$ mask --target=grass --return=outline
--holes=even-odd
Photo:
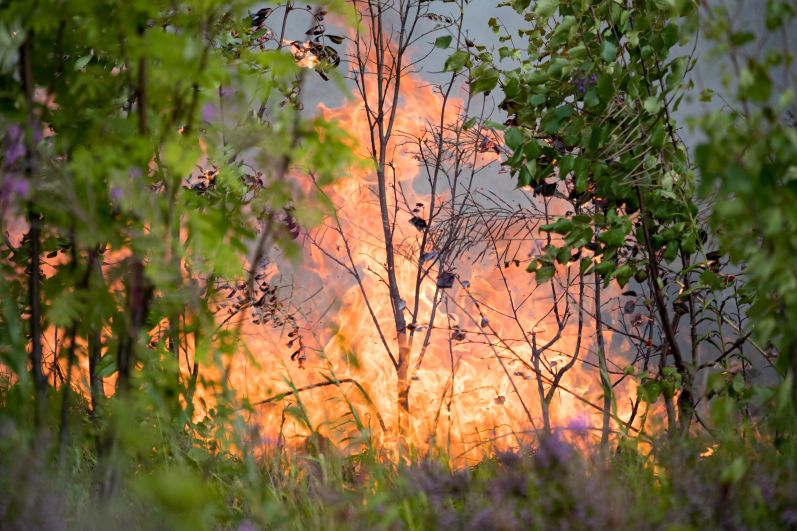
[[[343,455],[318,434],[308,437],[298,449],[262,451],[245,441],[256,440],[240,415],[231,413],[205,425],[202,438],[199,428],[185,429],[173,412],[159,410],[145,400],[136,405],[111,400],[102,426],[91,419],[86,404],[73,396],[68,447],[60,463],[58,453],[59,394],[53,393],[44,428],[34,429],[27,401],[15,385],[0,392],[0,530],[120,529],[169,530],[219,529],[245,531],[260,529],[663,529],[788,529],[797,527],[797,450],[794,409],[790,402],[761,409],[759,418],[744,417],[727,400],[712,409],[714,429],[671,438],[664,433],[644,444],[633,438],[617,439],[603,452],[589,442],[587,432],[576,433],[569,443],[556,433],[515,452],[497,452],[472,467],[453,468],[440,448],[395,464],[368,447],[356,455]]]

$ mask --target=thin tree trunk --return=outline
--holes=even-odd
[[[98,367],[101,360],[101,334],[99,330],[94,329],[89,332],[88,345],[89,377],[91,404],[91,412],[93,417],[97,418],[100,401],[103,395],[102,380],[98,373]]]
[[[596,337],[598,349],[598,357],[602,390],[603,390],[603,416],[602,421],[601,444],[602,451],[606,449],[608,442],[610,427],[610,419],[612,400],[612,387],[608,372],[604,341],[602,333],[602,328],[601,281],[600,276],[596,271],[595,276],[595,307]]]
[[[32,376],[35,394],[35,424],[42,427],[43,422],[47,383],[42,367],[41,278],[40,246],[41,216],[29,202],[27,211],[27,220],[29,224],[28,240],[30,253],[29,293],[31,348],[30,357]],[[35,163],[33,138],[35,122],[33,111],[33,94],[34,86],[32,62],[32,46],[33,32],[29,31],[19,51],[20,55],[19,66],[26,104],[27,122],[27,130],[25,134],[25,174],[29,182],[33,180],[35,172]]]
[[[67,441],[68,439],[68,417],[71,389],[71,379],[75,361],[75,353],[78,322],[71,323],[69,334],[69,344],[67,352],[67,366],[65,379],[63,385],[63,389],[60,416],[59,443],[59,467],[63,467],[65,463]],[[91,275],[97,259],[97,255],[96,251],[89,252],[85,273],[77,287],[78,290],[85,290],[89,285]],[[72,244],[73,253],[72,266],[73,270],[76,268],[79,257],[74,239],[72,237]]]
[[[644,200],[641,187],[637,184],[636,191],[640,209],[640,217],[644,234],[647,256],[648,279],[661,322],[669,352],[673,357],[675,366],[682,378],[682,388],[677,401],[681,430],[685,433],[690,424],[694,409],[691,390],[692,376],[683,359],[672,324],[659,283],[660,274],[650,234],[648,215],[645,209]],[[663,357],[667,354],[663,353]]]
[[[194,411],[194,405],[193,400],[195,393],[198,379],[199,367],[199,362],[195,356],[193,364],[190,368],[191,372],[185,395],[186,405],[186,410],[187,422],[192,422]],[[194,333],[194,351],[196,352],[201,340],[201,327],[197,326]],[[186,355],[187,361],[189,357]]]
[[[403,348],[400,347],[399,356],[399,364],[397,368],[397,405],[399,442],[405,452],[408,450],[408,443],[410,432],[410,404],[409,400],[410,386],[410,382],[408,378],[409,360],[409,353],[402,355]]]
[[[65,381],[63,383],[63,388],[60,415],[58,465],[62,469],[65,463],[67,442],[68,438],[68,420],[71,384],[71,375],[73,370],[75,354],[75,347],[77,328],[77,323],[73,323],[70,328],[69,337],[70,342],[67,353],[67,365]]]
[[[144,273],[144,265],[139,257],[133,256],[130,268],[130,277],[128,283],[128,314],[129,321],[125,335],[120,344],[117,361],[118,375],[116,387],[118,393],[123,394],[129,390],[131,375],[135,362],[135,351],[148,309],[151,295],[151,289],[148,285]]]
[[[102,354],[102,336],[99,328],[95,328],[93,323],[88,335],[88,342],[89,382],[91,402],[91,414],[95,422],[99,413],[100,401],[104,397],[103,382],[98,372]],[[93,251],[94,261],[90,269],[90,276],[96,270],[97,276],[101,283],[103,277],[101,252],[103,247],[99,246]]]
[[[126,284],[127,290],[126,320],[117,352],[117,370],[116,393],[118,398],[124,398],[130,391],[132,373],[135,363],[137,345],[148,312],[152,294],[152,287],[145,277],[143,258],[134,252],[130,259],[129,272]],[[103,463],[99,468],[99,492],[102,499],[106,500],[113,496],[120,482],[121,473],[114,457],[119,445],[117,436],[113,432],[108,436],[100,437],[98,444],[98,459]],[[147,108],[147,60],[142,57],[138,63],[138,69],[136,93],[138,124],[138,132],[141,137],[146,137],[148,133]],[[138,32],[143,35],[144,30],[142,26]]]
[[[144,273],[144,265],[140,256],[134,254],[131,258],[130,276],[128,280],[128,322],[125,336],[120,342],[117,361],[118,376],[116,385],[118,393],[124,393],[129,389],[131,373],[135,363],[135,349],[148,311],[152,288],[147,283]],[[147,86],[146,59],[140,58],[138,68],[137,105],[138,109],[138,122],[139,134],[143,137],[147,135],[148,128],[147,121]]]
[[[394,363],[397,376],[397,432],[401,451],[406,450],[409,433],[409,401],[410,383],[408,373],[411,351],[411,345],[403,312],[405,304],[401,298],[395,268],[395,252],[393,242],[393,222],[390,217],[391,209],[388,203],[386,167],[388,163],[388,149],[392,135],[394,122],[399,103],[404,54],[412,31],[407,22],[412,1],[399,6],[399,32],[395,52],[390,54],[390,44],[383,28],[383,3],[369,1],[367,8],[374,40],[375,70],[374,82],[377,89],[377,101],[372,107],[367,99],[366,74],[368,57],[358,57],[364,102],[369,119],[371,148],[377,176],[377,189],[385,251],[387,282],[396,331],[398,347],[398,358]]]
[[[532,360],[536,377],[537,388],[539,399],[543,420],[543,427],[545,435],[550,435],[551,431],[549,411],[549,403],[546,397],[545,389],[544,389],[540,367],[540,363],[541,353],[537,345],[536,332],[532,331]],[[553,304],[557,304],[555,300]]]

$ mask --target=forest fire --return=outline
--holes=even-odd
[[[497,212],[490,196],[495,186],[509,190],[499,173],[502,138],[493,128],[465,126],[469,102],[463,86],[445,100],[441,90],[413,74],[404,74],[393,127],[396,132],[386,145],[390,232],[392,239],[398,305],[391,299],[377,180],[370,145],[374,124],[369,103],[378,100],[376,83],[365,82],[365,90],[340,107],[319,106],[326,120],[335,120],[358,142],[358,153],[371,164],[355,168],[326,191],[337,213],[301,239],[306,256],[299,270],[292,273],[292,299],[303,316],[298,332],[310,348],[305,371],[287,360],[294,342],[284,331],[246,333],[258,368],[237,367],[232,376],[233,386],[254,401],[285,390],[287,381],[300,390],[301,418],[286,418],[285,411],[296,412],[294,395],[259,406],[256,421],[269,440],[302,441],[311,426],[336,443],[357,451],[365,436],[391,452],[405,444],[422,451],[442,451],[456,463],[474,462],[495,451],[533,443],[547,429],[568,435],[600,434],[602,392],[595,354],[594,320],[583,310],[585,286],[579,299],[577,262],[561,266],[552,284],[536,286],[526,269],[533,255],[544,246],[546,234],[539,231],[540,212],[553,213],[568,208],[564,200],[526,190],[513,190]],[[630,377],[613,389],[614,417],[628,419],[637,386]],[[408,426],[402,427],[397,354],[407,347]],[[604,330],[604,339],[618,361],[631,347]],[[286,281],[290,267],[272,266],[269,274],[274,282]],[[405,316],[404,347],[397,332],[395,311]],[[435,172],[446,173],[446,186],[433,181]],[[622,372],[624,367],[612,366],[611,372]]]
[[[447,84],[431,83],[416,73],[404,72],[383,82],[381,93],[368,68],[377,61],[374,48],[363,54],[354,43],[348,53],[361,68],[352,98],[336,108],[321,102],[317,108],[325,120],[339,124],[355,142],[354,150],[362,162],[322,191],[336,212],[302,236],[293,219],[289,232],[301,242],[304,258],[298,265],[275,256],[257,278],[268,286],[261,296],[285,309],[286,318],[249,311],[236,316],[221,302],[219,326],[233,325],[245,317],[241,348],[252,356],[235,356],[225,374],[239,396],[256,405],[252,421],[266,445],[299,445],[315,431],[346,451],[358,451],[368,443],[395,455],[403,449],[442,453],[455,464],[476,462],[495,451],[532,445],[547,432],[594,442],[600,438],[604,410],[594,312],[587,308],[596,288],[588,285],[576,259],[558,267],[550,282],[536,285],[527,268],[550,238],[538,228],[569,209],[567,183],[513,189],[501,167],[505,152],[503,135],[493,126],[468,118],[479,103],[456,75]],[[635,380],[623,372],[635,354],[627,338],[606,327],[602,337],[613,363],[606,371],[624,376],[614,383],[610,401],[612,430],[633,430],[648,417],[649,404],[640,406]],[[322,64],[318,54],[332,53],[313,41],[282,41],[299,66],[310,71]],[[188,187],[201,193],[211,188],[219,167],[208,165],[206,142],[200,138],[202,157]],[[216,401],[212,388],[197,382],[193,391],[194,417],[199,420]],[[196,367],[195,343],[187,338],[181,376],[189,382]],[[391,115],[391,135],[375,136],[378,115]],[[88,357],[78,356],[75,381],[91,371]],[[150,346],[157,346],[169,324],[164,320],[151,333]],[[294,177],[307,192],[315,187],[312,176],[298,174]],[[115,393],[115,375],[102,379],[105,396]],[[616,304],[618,313],[635,313],[633,300]],[[210,366],[204,370],[208,382],[223,375]],[[246,292],[244,283],[233,287],[230,296]],[[385,190],[378,189],[380,156]],[[608,286],[603,295],[619,299],[615,289]],[[56,382],[55,365],[44,370]],[[392,102],[387,89],[399,91]],[[395,43],[383,46],[395,53]]]
[[[797,243],[797,144],[792,35],[797,34],[797,10],[792,2],[708,6],[699,2],[614,2],[429,0],[240,1],[228,2],[9,0],[0,11],[0,473],[0,529],[169,529],[179,530],[332,529],[792,529],[797,527]]]

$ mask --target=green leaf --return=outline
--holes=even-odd
[[[629,264],[625,264],[615,270],[612,274],[612,278],[617,281],[620,287],[624,287],[635,273],[633,268]]]
[[[530,186],[534,176],[534,173],[536,173],[536,161],[531,161],[530,163],[523,165],[520,169],[518,180],[518,187]]]
[[[735,393],[740,394],[745,390],[746,384],[744,378],[742,374],[736,374],[731,382],[731,388]]]
[[[666,26],[662,32],[663,41],[666,47],[669,48],[673,46],[678,42],[679,34],[679,30],[676,24],[671,23]]]
[[[83,309],[83,305],[74,292],[66,291],[60,291],[53,300],[47,311],[47,320],[53,325],[57,327],[66,327],[79,320]]]
[[[523,146],[523,153],[527,160],[534,160],[538,159],[542,151],[540,145],[536,139],[532,139]]]
[[[92,59],[94,57],[91,55],[87,55],[81,57],[77,59],[74,66],[75,70],[83,70],[88,64]]]
[[[594,88],[590,88],[592,89],[588,90],[584,97],[584,102],[587,107],[597,107],[600,103],[600,99],[597,90]]]
[[[650,141],[651,146],[656,149],[660,149],[663,147],[665,139],[665,130],[663,125],[658,124],[654,129],[651,134]]]
[[[655,403],[661,393],[661,387],[658,381],[644,377],[642,382],[638,388],[638,395],[644,402],[651,403]]]
[[[772,31],[779,28],[785,24],[791,19],[795,12],[793,6],[790,2],[786,1],[768,0],[766,10],[765,23],[767,30]]]
[[[605,259],[599,263],[595,265],[595,270],[602,278],[607,279],[611,276],[616,266],[613,260],[605,260]]]
[[[526,9],[529,5],[531,0],[512,0],[512,7],[519,13]]]
[[[491,65],[485,63],[478,66],[473,72],[473,78],[471,82],[471,89],[472,93],[487,93],[493,90],[497,86],[499,79],[499,72]]]
[[[538,17],[543,18],[547,18],[551,16],[555,13],[559,6],[558,0],[539,0],[536,6],[533,11]]]
[[[440,49],[447,49],[450,45],[453,39],[452,35],[443,35],[445,36],[438,37],[435,41],[434,46]]]
[[[556,261],[564,265],[570,261],[571,257],[571,249],[569,246],[565,246],[558,249],[556,253]]]
[[[744,100],[750,100],[760,102],[765,102],[769,100],[772,92],[772,83],[768,71],[757,63],[750,63],[750,68],[743,68],[739,79],[739,99]]]
[[[465,66],[469,59],[469,53],[465,51],[461,50],[456,50],[445,62],[444,70],[451,72],[458,72]]]
[[[116,356],[108,354],[102,357],[99,362],[97,368],[97,376],[100,378],[106,378],[114,374],[117,370]]]
[[[699,279],[702,284],[710,289],[714,290],[718,290],[723,287],[723,283],[721,278],[717,274],[710,270],[706,269],[700,275]]]
[[[538,267],[534,271],[536,283],[540,284],[550,280],[554,276],[556,271],[554,264],[546,261],[537,260]]]
[[[512,128],[505,133],[504,140],[506,144],[510,149],[514,151],[518,149],[523,141],[523,136],[520,130],[516,128]]]
[[[616,248],[622,246],[629,231],[627,225],[619,225],[603,232],[599,235],[598,240],[604,243],[608,246]]]
[[[735,458],[722,472],[720,478],[723,483],[730,484],[735,484],[742,480],[747,472],[748,466],[744,458],[740,456]]]
[[[616,58],[618,49],[616,45],[612,41],[608,39],[604,41],[601,51],[601,57],[604,61],[608,62],[612,62]]]
[[[655,96],[651,96],[644,99],[643,106],[646,111],[651,114],[658,114],[662,107],[661,99]]]
[[[736,46],[742,46],[746,44],[755,40],[755,34],[751,32],[734,32],[730,37],[731,43]]]
[[[569,233],[572,229],[574,224],[570,219],[563,217],[557,219],[554,223],[550,224],[542,225],[540,228],[541,231],[546,232],[553,232],[558,234],[565,235]]]
[[[696,252],[697,248],[697,233],[693,230],[688,230],[681,240],[681,249],[685,254],[690,255]]]

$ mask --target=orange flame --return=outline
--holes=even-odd
[[[475,260],[476,249],[456,266],[460,284],[438,291],[432,274],[422,282],[417,294],[418,320],[410,364],[410,444],[421,451],[441,449],[457,463],[472,462],[493,451],[531,443],[542,429],[541,408],[532,361],[531,335],[542,345],[557,332],[551,291],[544,287],[533,289],[533,277],[511,259],[507,268],[495,251]],[[395,451],[397,442],[396,372],[379,333],[395,353],[397,349],[392,305],[384,282],[385,248],[381,230],[381,211],[374,192],[374,172],[355,169],[328,192],[335,205],[340,227],[331,218],[305,241],[306,263],[295,273],[312,299],[305,301],[305,335],[310,336],[318,351],[308,359],[309,370],[301,371],[287,359],[290,353],[279,333],[258,333],[247,342],[258,363],[258,368],[237,366],[232,375],[233,386],[254,400],[286,389],[285,380],[300,388],[334,377],[347,383],[312,387],[299,395],[311,425],[337,443],[359,449],[358,422],[365,426],[381,447]],[[395,190],[389,192],[399,204],[394,237],[397,282],[408,311],[414,306],[420,232],[409,223],[409,209],[417,204],[427,208],[432,198],[426,193],[418,153],[403,140],[430,138],[430,124],[439,124],[444,98],[422,79],[409,75],[402,78],[402,94],[394,128],[388,179],[395,178]],[[553,429],[586,433],[600,427],[601,386],[595,366],[593,322],[586,313],[578,362],[564,375],[549,404]],[[368,158],[369,128],[364,101],[356,99],[336,108],[319,105],[325,119],[338,121],[360,144],[363,157]],[[300,439],[309,431],[303,423],[285,416],[282,402],[272,402],[260,408],[257,420],[268,441]],[[572,315],[558,341],[542,357],[546,392],[554,373],[574,356],[578,339],[576,320]],[[488,130],[474,130],[475,165],[482,169],[498,160],[500,138]],[[628,397],[635,397],[635,383],[629,377],[614,390],[618,417],[627,418],[631,408]],[[443,114],[443,123],[461,127],[463,98],[452,98]],[[538,244],[529,239],[513,246],[526,263]],[[604,332],[606,345],[622,353],[630,349],[627,341],[613,341],[611,333]],[[507,203],[518,204],[529,200],[528,192],[517,190],[507,196]],[[487,177],[476,176],[476,186],[491,191],[492,184],[478,179],[497,179],[495,170]],[[433,309],[436,315],[428,347],[422,347]],[[435,197],[437,204],[453,199],[449,189]],[[356,268],[362,282],[361,288],[350,272]],[[564,211],[564,206],[553,201],[550,209]],[[369,399],[348,380],[359,382]],[[375,87],[368,87],[369,97],[374,98]],[[522,216],[511,223],[522,227]],[[577,265],[569,276],[576,278]]]

